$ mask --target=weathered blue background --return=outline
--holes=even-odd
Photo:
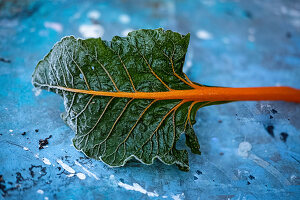
[[[154,0],[150,1],[118,0],[110,1],[61,1],[0,0],[0,176],[0,199],[155,199],[300,199],[300,105],[283,102],[240,102],[204,108],[198,111],[195,129],[201,144],[202,156],[190,155],[191,172],[181,172],[174,166],[167,166],[157,161],[152,167],[132,162],[121,168],[110,168],[100,162],[86,158],[70,144],[74,134],[63,122],[59,116],[63,109],[62,99],[57,95],[44,91],[32,91],[31,75],[37,63],[61,37],[68,35],[79,37],[85,37],[92,33],[96,36],[103,34],[103,38],[109,40],[115,35],[122,35],[132,29],[164,27],[182,33],[191,33],[191,42],[185,65],[185,71],[193,80],[204,84],[236,87],[284,85],[300,88],[300,2],[296,0],[265,0],[239,1],[215,0],[195,1],[191,0],[163,1]],[[85,174],[86,178],[82,180],[75,175],[73,176],[58,163],[58,158],[77,172]],[[46,149],[38,150],[39,139],[44,139],[52,134]],[[265,129],[269,126],[274,126],[274,138]],[[282,132],[289,134],[285,142],[279,137]],[[52,164],[47,165],[43,158],[47,158]],[[26,130],[26,135],[21,135]]]

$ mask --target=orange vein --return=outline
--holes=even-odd
[[[142,117],[145,113],[151,106],[153,103],[157,102],[157,100],[155,100],[151,102],[142,112],[139,117],[136,121],[134,125],[133,125],[131,129],[124,140],[123,141],[119,146],[123,143],[125,143],[131,134],[133,130],[134,130],[138,123],[141,119]]]
[[[128,70],[126,66],[122,60],[119,54],[118,55],[118,56],[123,66],[123,67],[125,70],[128,76],[134,91],[136,92],[136,88],[135,87],[132,79],[130,74],[129,74]]]
[[[90,89],[90,87],[85,75],[81,68],[74,59],[72,54],[71,56],[70,54],[67,50],[67,52],[71,58],[71,59],[75,64],[80,71],[83,76],[85,83],[88,89],[89,91]]]
[[[151,72],[164,86],[170,91],[174,90],[170,88],[165,82],[160,79],[160,78],[154,71],[146,59],[143,55],[141,55],[144,60],[149,68]]]
[[[113,130],[121,117],[127,108],[128,106],[134,99],[130,99],[126,104],[121,112],[117,118],[114,122],[109,132],[106,137],[101,143],[102,145],[102,143],[107,141],[107,140],[110,136],[111,135]]]
[[[173,111],[172,123],[173,125],[173,133],[172,144],[168,151],[163,155],[165,156],[166,155],[171,151],[175,144],[176,132],[176,126],[175,122],[176,124],[175,120],[176,122],[175,116],[176,112],[179,107],[177,109]]]
[[[193,83],[188,79],[187,80],[189,81],[187,81],[178,75],[175,71],[173,60],[173,58],[175,51],[175,45],[173,42],[174,46],[174,49],[171,57],[169,57],[166,53],[162,51],[162,52],[164,55],[164,56],[168,58],[171,63],[172,70],[174,75],[183,82],[193,88],[199,87]],[[186,78],[188,77],[184,74]]]
[[[152,138],[154,135],[158,130],[164,121],[172,112],[177,110],[180,106],[186,102],[184,99],[183,101],[182,101],[176,105],[166,114],[164,116],[158,125],[149,138],[149,139],[146,140],[146,141],[135,153],[139,151],[151,138],[152,141]],[[157,142],[157,150],[159,150],[158,141]]]
[[[113,96],[108,102],[105,107],[98,119],[96,123],[94,125],[86,134],[79,136],[78,135],[78,139],[82,138],[83,136],[83,139],[78,143],[81,143],[85,136],[89,135],[96,127],[99,123],[102,118],[102,117],[105,113],[110,104],[114,98]]]
[[[187,122],[189,122],[189,123],[192,128],[191,118],[190,120],[191,114],[191,112],[195,104],[199,103],[199,100],[198,102],[196,101],[192,103],[189,108],[188,112],[187,119],[184,126],[184,131],[185,133],[186,129]],[[210,101],[208,102],[207,102],[203,104],[198,108],[197,109],[197,110],[211,103]]]
[[[199,87],[194,89],[188,90],[175,90],[164,92],[110,92],[89,90],[85,90],[72,88],[68,88],[59,86],[53,86],[46,84],[42,84],[34,82],[41,87],[48,87],[54,89],[58,89],[71,92],[87,94],[92,94],[96,96],[106,96],[124,98],[147,99],[167,100],[168,99],[180,99],[188,101],[253,101],[268,100],[281,101],[296,102],[300,103],[300,90],[295,88],[280,86],[282,87],[260,87],[238,88],[209,87]]]
[[[78,114],[72,117],[71,116],[71,120],[80,116],[86,109],[89,105],[95,95],[92,95],[85,106],[84,107]]]
[[[199,102],[195,101],[193,102],[192,103],[189,107],[186,121],[184,127],[184,132],[186,130],[186,126],[188,121],[189,121],[191,125],[190,117],[192,108],[193,108],[196,103],[197,103]]]
[[[197,87],[199,87],[191,82],[192,83],[190,83],[185,80],[176,73],[174,67],[173,61],[171,58],[170,61],[172,66],[173,74],[182,81],[186,84],[193,88]]]
[[[98,60],[97,55],[97,50],[95,46],[95,52],[96,56],[95,54],[95,59],[97,62],[102,68],[108,76],[113,84],[116,90],[119,92],[118,86],[117,88],[115,81],[114,83],[114,81],[112,77],[103,64]]]

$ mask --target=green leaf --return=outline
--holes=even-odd
[[[176,144],[181,134],[185,131],[186,143],[193,153],[200,154],[198,141],[194,129],[196,111],[201,107],[218,103],[216,102],[203,102],[181,99],[164,99],[163,94],[175,93],[179,91],[189,91],[197,87],[205,87],[191,82],[182,71],[189,42],[190,34],[182,35],[178,33],[157,29],[155,30],[140,30],[129,33],[127,37],[114,37],[111,42],[104,41],[100,38],[83,40],[72,37],[66,37],[56,44],[53,48],[38,64],[33,75],[32,82],[35,87],[58,93],[63,97],[66,112],[62,114],[63,120],[75,131],[74,146],[89,157],[100,160],[111,166],[123,166],[129,159],[134,158],[145,164],[152,164],[154,159],[157,158],[166,164],[175,164],[182,170],[189,170],[187,150],[176,150]],[[135,93],[141,95],[136,97]]]

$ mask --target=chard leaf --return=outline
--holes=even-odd
[[[187,150],[176,150],[176,143],[183,132],[185,133],[186,143],[193,153],[200,154],[198,141],[194,129],[196,111],[201,107],[224,102],[196,101],[191,98],[179,98],[178,94],[182,91],[188,92],[198,87],[207,87],[191,82],[182,71],[189,42],[190,34],[182,35],[178,33],[157,29],[155,30],[140,30],[129,33],[127,37],[115,37],[109,42],[105,41],[100,38],[83,40],[72,37],[66,37],[56,44],[53,48],[38,64],[33,74],[32,82],[35,87],[55,92],[62,96],[64,100],[65,111],[62,115],[63,120],[76,132],[73,143],[76,148],[91,158],[98,159],[110,166],[122,166],[133,157],[145,164],[152,164],[155,157],[169,165],[175,164],[182,170],[189,170]],[[172,94],[174,96],[166,98]]]

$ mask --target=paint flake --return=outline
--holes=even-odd
[[[127,190],[131,190],[136,191],[141,193],[146,194],[150,197],[158,197],[159,195],[155,192],[149,192],[146,190],[141,186],[137,183],[133,183],[133,185],[132,186],[128,184],[122,182],[118,182],[118,186],[125,188]]]
[[[75,170],[68,165],[62,162],[62,160],[58,159],[57,158],[57,163],[58,163],[67,171],[72,174],[76,173],[75,172]]]
[[[51,165],[51,163],[47,158],[43,158],[42,161],[47,165]]]
[[[83,180],[86,179],[86,175],[82,173],[77,173],[76,175],[79,179]]]
[[[36,191],[38,192],[37,193],[42,195],[43,193],[44,195],[44,191],[40,189]]]

